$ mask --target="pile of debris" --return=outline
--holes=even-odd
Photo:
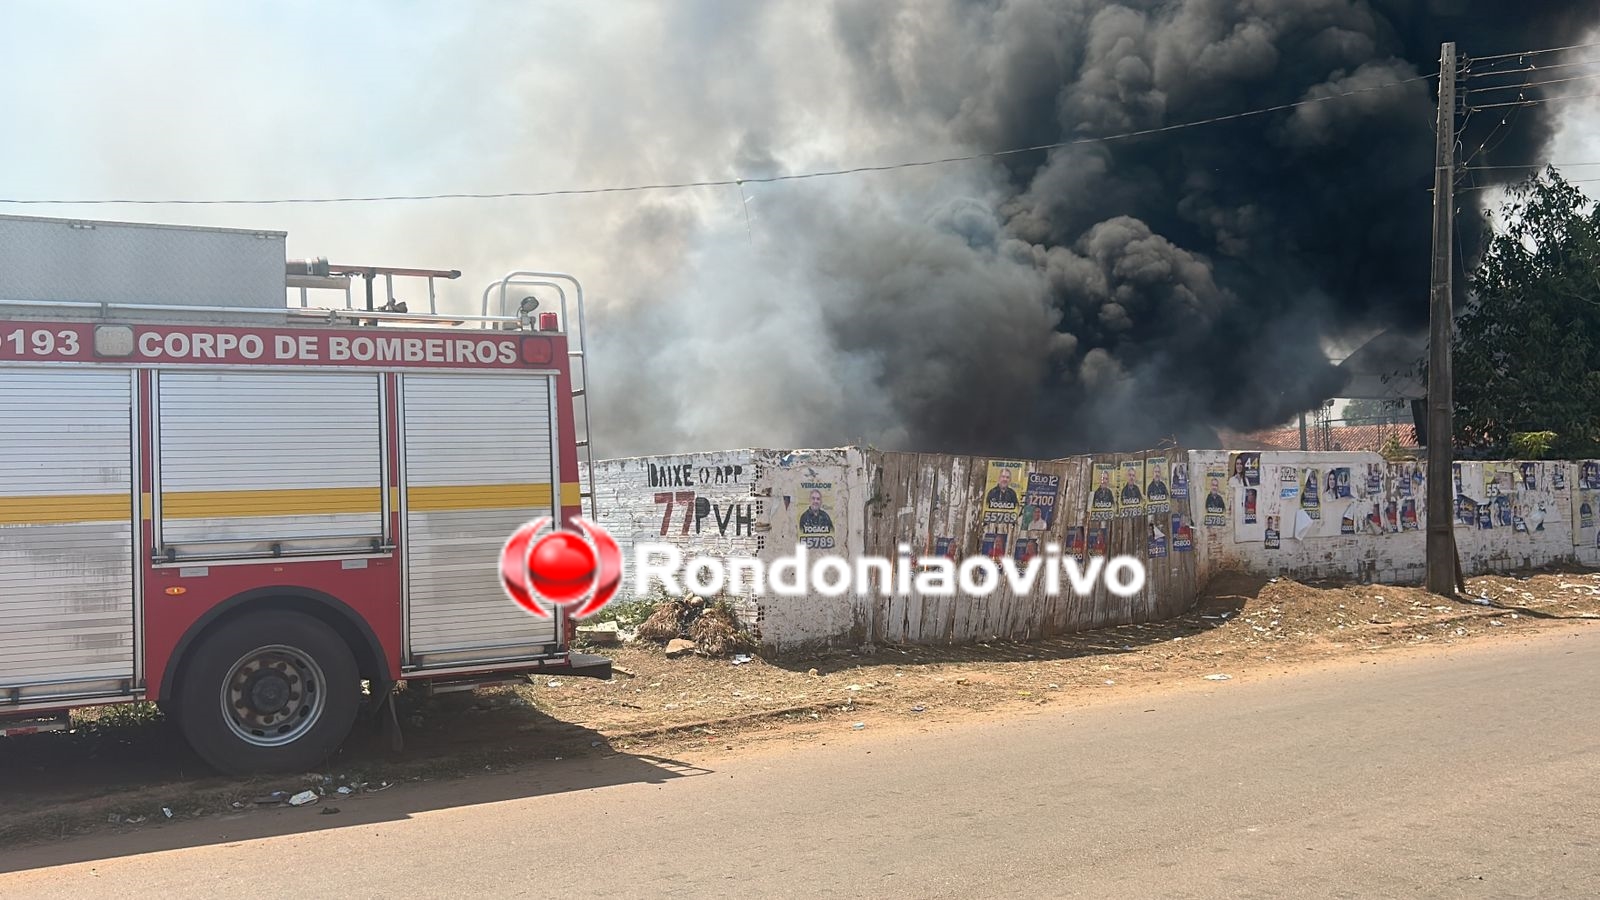
[[[668,658],[692,654],[717,658],[755,651],[757,642],[740,626],[731,607],[725,599],[709,600],[692,596],[680,598],[666,598],[628,610],[621,610],[612,621],[596,627],[595,634],[606,625],[612,626],[622,640],[648,642],[664,646]],[[643,618],[631,633],[619,631],[629,615]]]

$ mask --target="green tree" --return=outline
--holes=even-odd
[[[1503,455],[1513,452],[1517,434],[1550,433],[1548,451],[1557,458],[1600,456],[1600,208],[1551,168],[1513,187],[1498,230],[1491,236],[1481,262],[1468,282],[1470,306],[1456,318],[1453,346],[1454,422],[1458,446]]]

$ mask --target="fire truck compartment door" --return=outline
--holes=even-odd
[[[0,369],[0,523],[0,714],[13,705],[127,694],[136,668],[133,517],[136,509],[132,486],[132,376],[127,370]]]
[[[419,669],[518,659],[546,654],[557,639],[554,619],[535,617],[507,599],[498,574],[501,549],[516,528],[532,518],[556,515],[555,383],[552,377],[531,375],[405,374],[402,379],[407,635],[409,665]]]
[[[175,551],[177,559],[371,552],[373,541],[384,542],[380,376],[372,373],[266,372],[163,372],[158,374],[159,468],[158,554]]]

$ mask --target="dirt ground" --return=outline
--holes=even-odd
[[[144,706],[85,711],[75,731],[0,740],[0,841],[15,843],[102,828],[142,828],[170,817],[199,817],[262,805],[280,805],[297,791],[317,791],[316,812],[329,815],[341,797],[419,780],[460,777],[537,760],[621,753],[690,754],[745,748],[761,742],[823,740],[840,729],[919,719],[929,723],[976,715],[1000,715],[1015,705],[1083,704],[1114,696],[1309,664],[1340,657],[1486,640],[1551,627],[1580,627],[1600,618],[1600,572],[1546,571],[1522,576],[1470,578],[1467,599],[1446,601],[1413,587],[1296,582],[1227,574],[1213,581],[1200,603],[1183,618],[1025,643],[993,643],[949,648],[893,647],[793,661],[665,656],[660,646],[643,642],[597,648],[616,662],[612,681],[558,677],[429,699],[410,695],[401,704],[406,750],[396,754],[376,727],[362,726],[324,771],[296,778],[229,779],[211,775],[153,709]]]

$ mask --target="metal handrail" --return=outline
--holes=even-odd
[[[107,312],[113,309],[162,312],[176,314],[187,312],[282,316],[302,318],[343,318],[353,320],[382,319],[459,324],[469,322],[520,323],[521,318],[502,316],[439,315],[380,311],[344,310],[332,308],[298,307],[285,306],[281,308],[229,307],[117,303],[89,301],[22,300],[0,299],[0,306],[22,306],[79,309],[97,309]]]

